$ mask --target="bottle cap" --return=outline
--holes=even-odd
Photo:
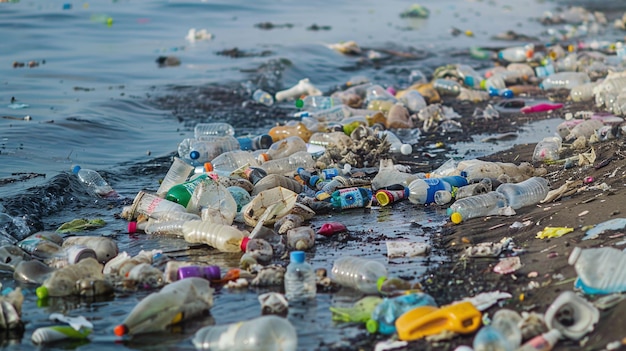
[[[377,288],[378,291],[380,292],[382,288],[382,286],[387,279],[387,277],[386,276],[382,276],[380,277],[379,277],[376,284]]]
[[[377,333],[378,329],[378,323],[376,320],[372,319],[368,319],[366,323],[366,328],[369,333],[373,334]]]
[[[204,165],[205,170],[206,172],[210,172],[214,170],[213,166],[210,162],[206,162]]]
[[[114,334],[117,336],[123,336],[127,334],[128,332],[128,327],[122,323],[114,328]]]
[[[451,221],[455,224],[458,224],[462,222],[462,215],[460,213],[456,212],[455,212],[450,215],[450,217]]]
[[[292,251],[290,254],[290,261],[294,262],[295,263],[303,263],[305,259],[305,253],[302,251]]]
[[[242,150],[253,150],[253,142],[251,138],[249,137],[238,137],[237,140],[239,143],[241,151]]]
[[[128,223],[128,233],[133,234],[131,233],[136,233],[137,226],[137,222],[133,221],[132,221]]]
[[[400,146],[400,151],[402,155],[410,155],[412,152],[412,146],[409,144],[402,144],[401,148]]]
[[[247,245],[250,239],[248,238],[250,237],[244,237],[241,242],[240,244],[240,248],[242,252],[246,252]]]
[[[178,269],[178,280],[180,280],[191,277],[203,277],[203,272],[200,266],[183,266]]]
[[[304,105],[304,101],[301,99],[297,99],[295,102],[295,106],[298,108],[302,108]]]
[[[377,201],[378,201],[381,206],[385,206],[389,204],[392,200],[390,197],[388,192],[383,190],[379,190],[381,191],[376,192],[375,196]]]
[[[80,170],[82,168],[78,165],[74,165],[76,166],[73,166],[72,171],[73,174],[77,174]]]
[[[42,285],[36,289],[36,294],[39,299],[44,299],[48,297],[48,290],[46,286]]]
[[[272,158],[266,153],[260,153],[257,158],[259,162],[263,163],[268,161]]]
[[[199,159],[200,155],[200,153],[198,151],[194,150],[192,151],[191,151],[189,155],[190,159],[195,160]]]
[[[204,275],[205,278],[209,280],[217,280],[221,278],[221,272],[219,266],[213,265],[209,265],[211,266],[207,266],[203,267]]]
[[[315,175],[312,175],[309,181],[310,186],[314,186],[313,187],[322,179],[319,176]]]

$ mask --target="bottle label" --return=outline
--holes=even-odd
[[[369,198],[366,203],[366,201],[358,188],[348,188],[344,189],[337,190],[339,191],[339,199],[340,199],[339,203],[341,208],[344,209],[364,207],[369,202]]]
[[[427,193],[426,204],[432,203],[435,201],[434,197],[436,192],[440,190],[448,190],[450,189],[446,189],[444,182],[437,178],[428,178],[424,179],[424,181],[429,187]]]

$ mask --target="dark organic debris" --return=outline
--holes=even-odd
[[[160,56],[156,59],[156,63],[160,66],[158,67],[178,66],[181,64],[180,59],[174,56]]]
[[[250,52],[243,51],[235,47],[231,49],[227,49],[217,52],[217,55],[224,56],[228,56],[232,58],[255,57],[266,57],[272,55],[273,53],[272,51],[268,50],[261,51],[260,53]]]
[[[316,24],[313,24],[305,29],[312,31],[326,30],[330,30],[333,28],[330,26],[320,26]]]
[[[268,30],[280,28],[291,28],[295,25],[289,23],[283,24],[276,24],[269,22],[263,22],[253,25],[259,29]]]

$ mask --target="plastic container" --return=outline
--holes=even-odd
[[[565,72],[559,72],[551,75],[547,77],[540,83],[540,87],[545,90],[556,89],[572,89],[577,86],[591,82],[587,73],[583,72],[571,72],[567,71]]]
[[[274,188],[279,186],[287,189],[299,194],[305,191],[305,187],[297,181],[289,177],[279,174],[269,174],[255,184],[253,189],[250,195],[254,196],[258,195],[260,192]]]
[[[355,289],[367,294],[378,294],[380,285],[387,279],[387,270],[384,265],[377,261],[351,256],[344,256],[334,261],[332,269],[333,280],[343,286]]]
[[[271,351],[293,351],[297,350],[297,334],[295,329],[291,323],[287,319],[273,315],[268,315],[241,322],[225,325],[203,327],[196,332],[192,340],[195,347],[200,350],[223,351],[254,351],[258,350]]]
[[[452,222],[458,224],[471,218],[482,217],[501,214],[502,209],[508,206],[507,198],[501,193],[494,191],[492,191],[485,194],[477,195],[457,200],[448,208],[448,213]]]
[[[226,151],[240,150],[240,143],[236,138],[230,135],[225,136],[208,136],[201,139],[188,138],[183,140],[178,146],[178,153],[179,157],[190,163],[199,164],[203,164],[212,160]]]
[[[442,190],[450,192],[452,191],[452,187],[450,184],[439,178],[429,178],[427,179],[417,179],[413,181],[408,185],[409,191],[409,195],[408,200],[414,204],[429,204],[435,202],[435,193]]]
[[[594,248],[583,249],[575,247],[569,257],[568,263],[574,267],[578,275],[576,286],[589,294],[606,294],[622,292],[626,291],[626,270],[622,269],[626,263],[626,253],[618,249],[610,247]]]
[[[385,131],[381,131],[377,134],[380,138],[384,138],[386,141],[390,143],[390,147],[389,151],[393,154],[411,155],[412,151],[412,146],[409,144],[403,143],[397,135],[390,131],[386,130]]]
[[[243,166],[248,165],[253,167],[258,166],[258,162],[252,153],[248,151],[240,150],[235,150],[223,153],[215,158],[205,166],[210,171],[214,171],[231,172]]]
[[[81,168],[79,165],[75,165],[72,169],[72,173],[76,175],[78,179],[88,190],[90,192],[100,197],[105,198],[117,198],[120,196],[98,172],[94,170]]]
[[[220,122],[211,122],[209,123],[198,123],[194,128],[194,137],[197,139],[202,139],[206,137],[219,136],[235,136],[235,130],[233,126],[228,123]]]
[[[410,341],[422,338],[431,335],[438,334],[446,330],[458,333],[465,334],[473,333],[481,326],[481,312],[471,303],[467,301],[463,301],[440,308],[429,306],[421,306],[413,309],[405,313],[398,318],[395,323],[399,339],[405,341]]]
[[[286,138],[290,136],[298,136],[306,142],[308,142],[313,132],[308,129],[303,123],[299,122],[294,125],[290,125],[278,126],[271,128],[268,133],[274,141],[277,141]]]
[[[200,278],[192,277],[168,284],[159,291],[149,295],[138,303],[132,310],[122,323],[114,328],[115,335],[120,336],[156,332],[162,332],[171,326],[204,314],[213,306],[213,291],[208,280]]]
[[[529,44],[524,46],[517,46],[503,49],[499,51],[497,55],[498,59],[503,60],[509,62],[525,62],[529,59],[533,57],[534,53],[534,45]]]
[[[295,104],[296,108],[306,111],[310,111],[310,112],[332,108],[338,105],[342,105],[343,104],[342,100],[336,97],[326,96],[307,96],[302,99],[296,100]]]
[[[252,151],[266,149],[273,143],[272,137],[268,134],[262,134],[255,136],[241,136],[236,138],[239,143],[241,150],[245,150]]]
[[[496,190],[496,192],[502,193],[505,197],[509,206],[514,209],[518,209],[527,206],[533,205],[538,203],[545,198],[550,189],[547,180],[541,177],[532,177],[524,181],[517,183],[505,183],[500,185]]]
[[[275,97],[276,102],[278,102],[286,100],[295,99],[303,95],[321,96],[322,92],[318,89],[310,82],[309,77],[301,80],[295,85],[290,88],[280,91],[276,92]]]
[[[365,100],[364,104],[367,105],[373,101],[390,101],[394,103],[398,101],[391,93],[381,86],[377,84],[372,84],[366,88],[365,95]]]
[[[295,249],[301,251],[305,251],[312,248],[315,243],[315,234],[314,230],[310,227],[304,226],[294,228],[287,230],[287,243],[290,248]]]
[[[555,161],[560,158],[559,151],[561,147],[562,141],[561,137],[557,136],[551,137],[546,137],[541,141],[537,144],[534,150],[532,160],[536,162],[549,161]]]
[[[580,340],[587,334],[594,330],[599,320],[600,314],[599,310],[593,304],[574,292],[569,290],[561,293],[548,308],[544,315],[545,323],[549,329],[557,329],[565,337],[572,340]]]
[[[221,277],[220,269],[219,266],[212,265],[208,266],[188,265],[177,268],[177,279],[180,280],[193,277],[203,278],[209,280],[219,280]]]
[[[599,82],[589,82],[573,87],[570,92],[570,97],[573,101],[577,102],[586,101],[592,101],[594,98],[594,91],[595,87],[599,85]]]
[[[287,157],[297,152],[303,151],[307,151],[307,146],[303,139],[298,136],[291,136],[284,139],[282,139],[276,142],[272,143],[266,151],[260,155],[260,159],[261,163],[271,160],[275,160]]]
[[[315,162],[312,157],[311,154],[306,151],[298,151],[286,157],[267,161],[260,165],[260,168],[264,170],[268,174],[290,175],[296,172],[298,168],[310,168],[315,166]]]
[[[473,340],[473,351],[514,351],[517,349],[512,345],[510,344],[503,333],[499,330],[490,325],[482,327],[476,334]]]
[[[146,228],[146,232],[150,231],[150,234],[166,234],[182,236],[187,242],[192,243],[206,244],[223,252],[239,252],[244,251],[246,242],[244,232],[232,226],[214,223],[198,220],[190,221],[175,221],[157,222]]]
[[[561,337],[561,333],[558,329],[553,329],[545,333],[537,336],[529,340],[520,347],[515,351],[548,351],[552,350],[557,343]]]
[[[252,97],[252,99],[257,102],[266,106],[272,106],[274,103],[274,99],[272,95],[265,91],[261,89],[257,89],[253,92]]]
[[[202,182],[213,182],[206,174],[199,174],[188,181],[183,183],[172,186],[165,195],[165,199],[179,204],[186,208],[197,186]]]
[[[232,224],[237,213],[238,205],[228,189],[219,183],[209,183],[203,182],[196,188],[188,205],[187,210],[195,213],[199,212],[203,221],[220,224],[228,225]]]
[[[410,112],[415,113],[426,107],[427,103],[424,97],[416,90],[408,90],[398,99]]]
[[[424,293],[417,292],[398,296],[385,299],[375,307],[371,314],[371,318],[366,323],[367,330],[371,333],[379,333],[385,335],[389,335],[396,332],[395,321],[403,314],[419,306],[430,306],[437,307],[436,302],[432,296]]]
[[[456,64],[456,68],[459,75],[463,80],[464,85],[471,88],[478,89],[481,87],[481,83],[484,79],[479,73],[470,66],[465,64]]]
[[[580,137],[584,137],[584,138],[588,139],[595,133],[597,129],[601,128],[605,124],[600,120],[594,119],[590,119],[582,122],[572,128],[569,133],[563,140],[571,142]]]
[[[96,252],[92,249],[82,245],[74,245],[62,249],[53,257],[46,260],[46,263],[50,266],[56,268],[62,268],[66,266],[75,264],[87,258],[97,259]]]
[[[508,309],[499,309],[493,316],[490,326],[499,331],[504,337],[507,343],[512,348],[510,349],[515,350],[521,345],[522,337],[522,331],[520,327],[522,321],[522,317],[518,312]]]
[[[461,91],[462,85],[456,81],[448,79],[437,79],[433,80],[433,87],[437,90],[440,95],[454,96],[458,96]]]
[[[361,208],[366,207],[370,205],[372,200],[372,193],[371,189],[367,188],[359,187],[352,187],[350,188],[345,188],[334,191],[331,195],[330,202],[334,209],[338,210],[342,210],[354,208]]]
[[[56,270],[41,261],[34,259],[35,260],[21,261],[15,266],[13,276],[15,280],[22,283],[33,284],[37,284],[41,285],[49,276],[49,275]]]
[[[159,197],[164,197],[168,190],[173,186],[185,182],[194,169],[194,166],[175,156],[173,162],[160,185],[156,193]]]
[[[316,294],[316,288],[315,273],[311,265],[305,261],[305,253],[302,251],[292,251],[290,254],[290,262],[287,267],[284,278],[285,296],[289,302],[298,302],[311,300],[315,298]]]
[[[386,118],[385,123],[386,128],[393,129],[406,129],[414,127],[410,116],[409,110],[400,104],[397,104],[392,106],[387,114]]]
[[[419,175],[398,171],[394,166],[393,162],[390,160],[387,161],[381,160],[379,170],[372,180],[371,185],[373,190],[376,190],[384,188],[395,185],[399,185],[408,186],[413,181],[419,178]]]
[[[56,326],[41,327],[36,329],[32,334],[31,339],[33,343],[38,345],[70,340],[87,340],[93,329],[81,327],[81,328],[77,330],[71,326],[67,325],[54,325]]]
[[[241,211],[242,207],[249,203],[252,199],[252,198],[249,192],[243,188],[238,186],[231,186],[227,188],[236,204],[236,212],[238,213]]]
[[[343,146],[352,144],[352,141],[349,136],[342,132],[332,132],[328,133],[324,132],[318,132],[313,134],[312,134],[309,140],[309,144],[320,145],[326,147],[330,145]]]
[[[103,279],[102,271],[104,267],[94,258],[87,258],[73,265],[69,265],[65,267],[52,272],[49,277],[45,280],[41,286],[36,289],[36,293],[39,299],[44,299],[49,296],[56,297],[75,295],[79,293],[78,287],[76,282],[82,279]]]
[[[399,185],[397,187],[398,189],[391,189],[396,187],[390,187],[383,189],[376,190],[375,197],[378,202],[380,206],[386,206],[392,203],[400,201],[404,199],[407,199],[410,193],[409,188]]]

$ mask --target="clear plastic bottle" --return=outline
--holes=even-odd
[[[385,130],[378,132],[378,136],[387,140],[390,144],[390,152],[394,154],[410,155],[412,152],[412,145],[403,143],[397,135],[392,132],[388,130]]]
[[[626,254],[622,251],[618,249],[610,247],[592,248],[583,249],[579,247],[575,247],[570,255],[567,262],[574,267],[578,276],[578,280],[576,284],[586,292],[592,294],[608,294],[622,292],[626,291],[626,272],[623,268],[626,264]]]
[[[393,162],[390,160],[381,160],[379,170],[372,180],[371,186],[374,191],[380,189],[391,186],[399,184],[399,185],[408,186],[413,181],[419,178],[418,175],[400,171],[395,168]]]
[[[315,298],[316,294],[316,288],[315,273],[311,265],[305,261],[305,253],[302,251],[292,251],[290,254],[290,262],[287,267],[284,278],[285,296],[290,303],[292,302],[307,301]]]
[[[524,181],[517,183],[505,183],[500,185],[495,191],[502,194],[506,197],[508,205],[514,209],[518,209],[527,206],[533,205],[538,203],[545,198],[550,189],[547,180],[541,177],[532,177]]]
[[[298,136],[302,138],[306,143],[313,133],[301,121],[293,125],[276,126],[270,129],[268,133],[274,141],[277,141],[286,138],[290,136]]]
[[[211,178],[210,179],[206,173],[202,173],[197,175],[188,181],[183,183],[172,186],[165,195],[165,199],[173,202],[178,203],[185,207],[187,207],[192,195],[199,184],[203,182],[213,182]]]
[[[448,208],[448,213],[452,222],[458,224],[471,218],[482,217],[493,215],[497,215],[508,205],[506,197],[501,193],[494,191],[490,191],[490,192],[457,200]]]
[[[582,122],[578,124],[570,130],[570,133],[563,139],[566,141],[572,141],[582,136],[587,139],[594,134],[597,129],[601,128],[605,124],[600,120],[594,119],[590,119]]]
[[[260,161],[265,162],[270,160],[274,160],[287,157],[297,152],[303,151],[307,151],[307,146],[303,139],[298,136],[291,136],[273,143],[268,148],[265,152],[260,155]]]
[[[583,72],[571,72],[567,71],[565,72],[559,72],[554,74],[547,77],[540,83],[540,87],[545,90],[556,89],[572,89],[577,86],[591,82],[587,73]]]
[[[463,186],[457,188],[455,195],[455,199],[457,200],[468,197],[487,193],[493,190],[491,178],[483,178],[479,182],[470,184]]]
[[[371,102],[376,100],[397,102],[397,99],[391,93],[381,86],[376,84],[368,86],[365,93],[365,105],[367,105]]]
[[[414,204],[429,204],[435,202],[435,193],[442,190],[452,192],[452,186],[447,182],[439,178],[430,178],[426,179],[418,179],[414,180],[408,185],[409,191],[409,195],[408,200]]]
[[[253,92],[252,99],[257,102],[267,106],[272,106],[274,103],[274,99],[272,95],[265,91],[261,89],[258,89]]]
[[[424,97],[416,90],[406,90],[399,99],[399,100],[410,112],[415,113],[426,107],[427,103]]]
[[[529,59],[533,57],[534,51],[534,44],[527,44],[529,45],[512,47],[503,49],[498,52],[498,59],[510,62],[525,62]]]
[[[344,256],[334,261],[332,269],[333,280],[345,287],[356,289],[366,294],[377,294],[379,290],[379,286],[387,277],[387,269],[383,264],[377,261],[351,256]]]
[[[268,174],[280,174],[282,175],[294,173],[298,168],[310,168],[315,166],[315,162],[310,154],[306,151],[300,151],[290,155],[289,157],[273,160],[268,161],[263,163],[260,167],[262,169]]]
[[[203,164],[212,160],[223,153],[226,152],[240,149],[240,143],[234,136],[228,135],[223,136],[208,136],[201,139],[188,138],[183,140],[178,146],[178,153],[179,157],[190,163],[199,164]]]
[[[273,351],[295,351],[297,348],[297,335],[296,330],[288,319],[272,315],[268,315],[241,322],[225,325],[203,327],[196,332],[192,340],[195,347],[200,350],[221,351],[254,351],[258,350]]]
[[[347,145],[351,145],[352,141],[349,136],[342,132],[332,132],[328,133],[324,132],[317,132],[312,134],[309,140],[310,145],[311,144],[324,146],[335,145],[340,146]]]
[[[168,190],[173,186],[185,182],[191,173],[194,169],[194,166],[175,156],[173,162],[160,185],[156,193],[159,197],[164,197]]]
[[[314,247],[315,241],[315,234],[314,230],[310,227],[306,226],[299,226],[291,229],[287,231],[287,243],[289,247],[301,251],[305,251],[310,249]]]
[[[458,96],[461,91],[462,85],[456,81],[448,79],[435,79],[432,84],[434,88],[438,91],[439,94],[443,95],[454,96]]]
[[[276,92],[275,96],[275,100],[278,102],[286,100],[298,98],[299,96],[304,95],[319,96],[323,93],[318,89],[310,82],[309,78],[304,78],[296,84],[290,88],[280,91]]]
[[[594,91],[595,87],[599,85],[599,82],[590,82],[586,83],[573,87],[570,91],[570,97],[573,101],[577,102],[586,101],[592,101],[594,98]]]
[[[242,150],[234,150],[223,153],[215,158],[205,166],[210,171],[214,171],[231,172],[243,166],[248,165],[253,167],[258,165],[258,161],[251,152]]]
[[[261,134],[254,136],[241,136],[236,138],[239,143],[241,150],[247,150],[251,151],[267,149],[273,142],[272,137],[268,134]]]
[[[279,186],[287,189],[299,194],[305,191],[305,189],[303,185],[290,177],[285,176],[281,174],[270,174],[255,183],[253,191],[251,193],[252,196],[256,196],[261,192],[270,189],[274,188]]]
[[[219,183],[213,182],[202,182],[195,189],[187,206],[187,210],[192,213],[200,213],[202,221],[228,225],[232,224],[237,213],[237,204],[230,191],[225,187]]]
[[[206,137],[215,136],[224,136],[228,135],[233,136],[235,135],[235,130],[233,126],[228,123],[222,122],[211,122],[209,123],[198,123],[194,128],[194,137],[200,140]]]
[[[164,199],[154,194],[149,193],[145,191],[140,191],[135,198],[132,205],[124,208],[121,217],[131,221],[141,214],[157,220],[186,220],[199,219],[199,215],[188,213],[185,207],[178,203]]]
[[[562,139],[558,136],[553,136],[551,137],[546,137],[541,141],[537,144],[534,150],[532,160],[535,161],[554,161],[560,159],[559,152],[561,147]]]
[[[90,278],[93,279],[103,279],[103,265],[98,262],[95,258],[87,258],[73,265],[69,265],[65,267],[52,272],[49,277],[45,280],[41,286],[36,289],[36,293],[39,298],[43,299],[49,296],[56,297],[68,296],[73,295],[77,295],[79,291],[76,282],[82,279]]]
[[[302,99],[296,100],[295,105],[298,108],[303,110],[312,112],[332,108],[338,105],[342,105],[343,104],[342,100],[336,97],[326,96],[307,96]]]
[[[89,191],[98,196],[104,198],[118,198],[119,195],[110,185],[98,172],[94,170],[81,168],[79,165],[75,165],[72,169],[72,173],[76,175],[79,180]]]
[[[479,73],[470,66],[465,64],[457,64],[456,67],[460,77],[463,78],[463,83],[468,87],[476,89],[480,89],[481,83],[484,79]]]
[[[500,309],[494,314],[490,325],[501,333],[505,338],[513,350],[515,350],[521,345],[522,337],[522,332],[520,325],[522,322],[522,316],[517,312],[510,309]]]
[[[494,327],[489,325],[482,327],[476,334],[473,341],[473,347],[474,351],[515,351],[515,349],[508,341],[501,331]]]

